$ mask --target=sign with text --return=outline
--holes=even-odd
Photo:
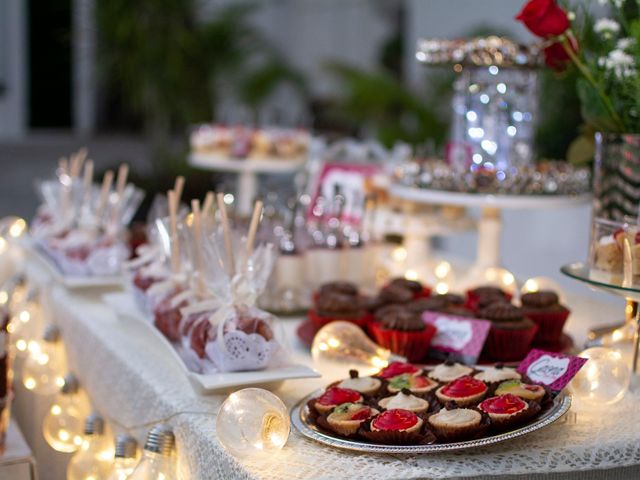
[[[437,332],[432,340],[430,352],[437,358],[450,358],[469,364],[477,363],[479,357],[490,329],[491,324],[488,320],[473,319],[428,311],[423,313],[424,321],[436,327]]]
[[[580,357],[548,352],[534,348],[520,364],[517,370],[522,374],[527,376],[532,382],[544,385],[555,391],[560,391],[567,385],[580,369],[588,360]]]

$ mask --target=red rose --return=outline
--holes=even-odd
[[[563,33],[570,27],[570,23],[566,13],[556,4],[555,0],[529,0],[515,19],[522,21],[531,32],[540,37],[547,38],[559,35]]]
[[[571,61],[571,59],[563,46],[560,42],[555,42],[543,49],[545,64],[554,70],[563,71]],[[576,39],[571,36],[569,38],[569,44],[576,54],[578,51],[578,44]]]

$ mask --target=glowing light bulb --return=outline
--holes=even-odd
[[[148,434],[141,460],[127,480],[169,480],[177,478],[175,456],[175,438],[171,428],[166,425],[156,425]]]
[[[135,439],[128,435],[119,435],[116,440],[115,451],[112,471],[107,480],[126,480],[131,475],[139,461],[137,443]]]
[[[4,253],[7,249],[8,247],[8,243],[5,239],[4,237],[0,237],[0,255]]]
[[[86,419],[84,431],[84,439],[79,449],[72,457],[69,462],[67,469],[67,480],[88,480],[92,479],[97,480],[106,479],[112,470],[112,462],[114,453],[113,446],[105,434],[105,427],[104,420],[98,414],[93,413]]]
[[[548,277],[538,276],[540,277],[533,277],[526,280],[520,290],[521,295],[522,294],[544,290],[550,290],[556,292],[558,295],[561,304],[564,300],[564,295],[560,286],[557,282]]]
[[[86,399],[80,390],[78,381],[72,373],[64,377],[64,384],[49,410],[43,421],[43,435],[47,443],[56,451],[67,453],[75,452],[81,447],[83,439],[83,421],[89,410]]]
[[[447,277],[450,273],[452,269],[451,265],[449,262],[445,261],[440,261],[436,266],[434,270],[435,276],[439,279],[443,279]]]
[[[512,294],[516,292],[516,287],[517,287],[514,275],[504,268],[490,267],[482,272],[482,280],[478,283],[487,283],[498,287]]]
[[[341,321],[333,321],[321,328],[316,334],[313,341],[311,352],[315,363],[319,366],[338,367],[342,372],[346,366],[369,367],[371,373],[387,366],[392,356],[391,352],[379,346],[369,339],[363,331],[351,322]]]
[[[400,263],[405,261],[407,257],[407,250],[403,247],[396,247],[392,252],[392,257],[395,262],[399,262]]]
[[[588,359],[586,363],[573,379],[570,384],[570,389],[579,404],[583,404],[589,407],[599,407],[616,403],[623,398],[629,387],[631,376],[630,368],[619,350],[602,347],[594,347],[581,352],[579,356]]]
[[[416,270],[407,270],[404,275],[404,277],[408,280],[417,281],[419,276]]]
[[[11,239],[16,239],[22,236],[26,230],[27,224],[25,220],[19,217],[13,216],[9,216],[11,217],[6,217],[0,220],[0,236]]]
[[[290,434],[290,421],[287,407],[283,403],[276,395],[263,389],[255,388],[247,388],[231,394],[223,403],[218,414],[216,422],[216,431],[219,441],[229,452],[238,457],[272,454],[283,448]]]
[[[63,346],[59,336],[59,330],[54,325],[49,325],[45,330],[43,341],[36,347],[34,343],[32,348],[30,348],[29,355],[23,364],[22,379],[23,385],[29,390],[41,395],[51,395],[57,392],[64,384],[64,380],[63,376],[66,369],[66,363]]]

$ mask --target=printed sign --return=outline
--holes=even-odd
[[[545,385],[555,391],[560,391],[566,386],[577,373],[587,360],[583,358],[556,353],[548,352],[534,348],[520,364],[517,370],[522,374],[527,376],[532,382]]]
[[[424,312],[423,317],[424,321],[436,327],[437,332],[432,340],[430,352],[437,358],[450,358],[467,363],[476,363],[483,347],[491,325],[489,321],[456,316],[435,312]]]

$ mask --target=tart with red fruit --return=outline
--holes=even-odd
[[[371,442],[379,444],[406,445],[428,444],[434,442],[435,438],[429,431],[424,429],[424,420],[415,413],[407,410],[399,409],[392,409],[381,413],[372,419],[369,423],[365,423],[359,431],[360,435]]]
[[[512,426],[522,422],[534,415],[540,410],[540,406],[534,402],[530,403],[515,395],[508,393],[507,394],[491,397],[481,402],[478,406],[479,410],[487,414],[491,420],[493,426],[500,428]]]
[[[357,403],[344,403],[334,408],[326,418],[326,422],[329,428],[340,435],[347,436],[354,435],[364,422],[380,412],[375,409],[365,405]]]
[[[337,384],[337,387],[341,388],[354,390],[365,395],[371,395],[377,392],[382,385],[381,380],[370,376],[364,377],[360,377],[357,370],[349,370],[350,378],[342,381]]]
[[[482,414],[476,410],[468,408],[443,408],[439,412],[429,416],[427,420],[428,425],[440,441],[450,442],[476,438],[486,429],[486,424],[483,420]]]
[[[488,389],[487,385],[483,382],[470,376],[463,376],[438,389],[435,394],[439,400],[444,403],[449,402],[453,402],[460,407],[463,407],[475,404],[481,400],[486,394]]]
[[[437,382],[425,376],[421,375],[401,374],[390,379],[386,389],[391,393],[396,393],[404,389],[407,389],[413,393],[420,394],[426,393],[434,389],[438,386]]]
[[[412,364],[401,362],[393,362],[379,372],[376,376],[385,379],[389,379],[396,376],[404,374],[414,375],[418,375],[422,373],[422,369]]]
[[[336,387],[330,387],[319,397],[313,403],[314,408],[320,413],[323,414],[328,412],[340,405],[346,403],[362,403],[363,399],[362,395],[358,392],[354,390]]]

